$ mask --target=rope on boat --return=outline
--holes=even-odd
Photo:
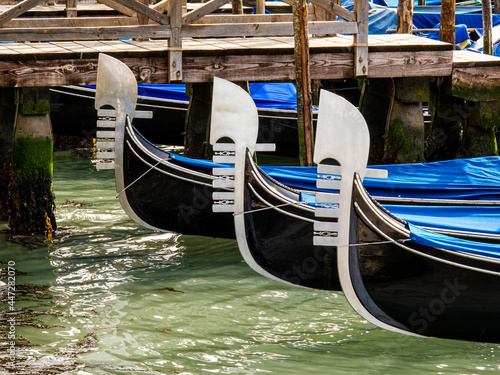
[[[342,247],[366,246],[373,245],[379,245],[393,243],[397,242],[398,243],[404,243],[410,241],[410,238],[406,238],[402,239],[399,239],[379,241],[350,244]],[[298,206],[307,206],[307,203],[283,203],[285,204],[276,205],[257,209],[245,211],[240,213],[233,213],[233,216],[239,215],[243,215],[266,210],[287,206],[293,205]]]
[[[140,176],[137,178],[132,182],[121,190],[121,191],[117,193],[115,197],[118,198],[120,194],[121,194],[131,186],[134,184],[152,170],[154,169],[160,164],[169,158],[169,156],[166,157],[162,159],[152,166]]]
[[[275,205],[267,207],[250,210],[239,213],[233,213],[233,216],[239,215],[243,215],[261,211],[288,206],[292,205],[297,206],[308,206],[308,204],[306,203],[282,203],[284,204]]]

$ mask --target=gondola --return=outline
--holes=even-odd
[[[272,279],[304,287],[334,289],[339,286],[333,283],[337,277],[348,301],[362,317],[382,328],[410,335],[485,342],[500,342],[500,325],[496,322],[500,311],[497,301],[500,296],[500,244],[493,241],[470,241],[425,230],[399,218],[383,208],[367,192],[363,186],[369,142],[368,131],[361,116],[340,99],[323,92],[320,103],[315,157],[320,173],[318,181],[331,183],[338,190],[338,194],[316,193],[315,212],[307,217],[301,212],[298,197],[285,194],[254,165],[251,149],[246,151],[241,162],[236,154],[234,207],[236,233],[240,250],[247,263],[258,272]],[[338,121],[331,121],[334,111]],[[308,241],[298,243],[304,235]],[[297,226],[300,219],[304,228]]]
[[[103,54],[99,66],[96,107],[101,118],[98,123],[102,136],[96,144],[98,158],[115,160],[109,163],[95,163],[101,168],[108,166],[114,167],[117,193],[121,204],[126,213],[139,224],[157,230],[166,230],[184,233],[229,238],[235,238],[232,214],[229,212],[214,214],[212,208],[213,181],[222,179],[212,174],[212,168],[225,166],[205,160],[194,160],[160,149],[146,140],[132,125],[135,114],[135,80],[128,68],[117,60]],[[460,202],[467,205],[462,210],[468,210],[473,202],[491,206],[481,207],[485,212],[497,209],[500,190],[495,184],[496,179],[500,179],[500,165],[496,159],[488,158],[480,162],[472,161],[461,165],[465,173],[456,173],[460,180],[453,181],[454,188],[446,191],[441,187],[425,190],[425,175],[436,186],[443,174],[442,170],[449,170],[449,164],[430,167],[426,165],[402,166],[400,174],[395,173],[392,166],[387,166],[394,178],[387,180],[385,190],[383,184],[369,178],[378,197],[388,203],[397,203],[404,216],[412,213],[412,205],[401,206],[398,200],[406,199],[405,204],[456,204]],[[308,196],[307,191],[315,188],[316,168],[261,167],[268,175],[284,184],[295,187],[286,189],[302,199]],[[467,181],[465,170],[472,170],[476,174],[483,173],[480,179],[487,180],[490,185],[477,190],[475,180]],[[434,227],[441,226],[445,223],[436,212]],[[436,229],[446,231],[457,229],[451,225]],[[106,107],[118,109],[110,117]],[[232,188],[228,186],[214,190],[230,192]],[[411,184],[409,178],[413,167],[415,172],[414,180]]]

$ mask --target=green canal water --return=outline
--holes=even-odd
[[[500,371],[500,345],[462,342],[404,336],[379,329],[362,319],[352,310],[342,294],[290,287],[255,274],[241,259],[235,241],[150,231],[137,225],[125,215],[115,197],[113,171],[96,172],[89,159],[75,157],[67,152],[55,152],[54,188],[58,205],[56,213],[60,229],[53,240],[10,238],[5,233],[0,235],[0,258],[3,282],[7,282],[9,261],[15,270],[16,293],[14,301],[6,299],[4,286],[1,307],[0,373],[33,374],[365,374],[484,374]],[[9,351],[10,301],[19,313],[15,316],[16,356],[11,363]]]

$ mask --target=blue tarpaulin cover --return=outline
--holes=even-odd
[[[414,225],[449,230],[461,230],[486,234],[500,234],[500,206],[453,206],[405,205],[383,204],[383,207],[396,216]],[[315,195],[306,193],[301,193],[301,202],[314,206],[321,206],[321,203],[317,203]]]
[[[385,179],[364,178],[364,187],[374,196],[438,199],[500,200],[500,157],[480,157],[478,158],[460,159],[428,163],[400,164],[377,166],[368,166],[387,170],[389,177]],[[316,167],[291,167],[261,166],[263,171],[283,184],[300,189],[315,191],[317,174]],[[215,166],[223,167],[226,165],[216,165],[208,160],[191,159],[175,154],[171,154],[174,159],[195,166],[210,169]]]
[[[449,250],[463,252],[471,254],[500,258],[500,245],[495,244],[465,240],[440,234],[422,229],[415,225],[409,224],[411,241],[423,245]]]
[[[382,205],[390,212],[400,218],[415,225],[450,230],[460,230],[490,234],[500,234],[500,206],[440,206],[388,205]],[[500,245],[496,245],[500,248]]]
[[[250,93],[257,107],[263,109],[296,110],[297,100],[296,86],[292,83],[250,83],[249,86]],[[138,84],[138,95],[155,98],[188,102],[190,97],[185,95],[185,84]],[[95,89],[95,85],[90,85],[86,87]]]

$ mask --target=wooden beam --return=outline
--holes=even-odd
[[[369,67],[368,78],[414,77],[450,76],[452,72],[452,59],[453,51],[419,51],[415,52],[370,52],[368,57]]]
[[[124,6],[118,3],[117,1],[113,0],[97,0],[98,2],[103,4],[125,15],[132,17],[132,16],[136,16],[137,13],[127,7]]]
[[[167,12],[169,7],[169,4],[170,0],[162,0],[157,3],[150,6],[150,8],[158,12],[163,13]]]
[[[202,18],[191,23],[191,25],[200,24],[215,24],[238,23],[254,23],[277,22],[292,22],[292,14],[266,14],[262,15],[254,14],[239,15],[227,14],[214,14],[212,15],[207,15]],[[309,16],[309,21],[314,21],[313,17]]]
[[[182,25],[186,25],[190,23],[203,17],[204,16],[213,12],[229,2],[231,0],[210,0],[210,1],[195,9],[187,13],[182,16]]]
[[[0,87],[50,87],[66,85],[90,85],[96,83],[98,58],[89,59],[37,60],[35,59],[27,62],[15,61],[0,61]],[[167,58],[134,58],[120,57],[121,61],[129,66],[136,76],[139,83],[165,83],[168,69]],[[72,67],[69,71],[68,66]]]
[[[7,22],[4,26],[4,28],[20,28],[24,29],[31,28],[50,28],[61,27],[65,28],[70,27],[91,27],[114,26],[124,26],[137,25],[138,21],[136,17],[117,16],[119,17],[81,17],[59,18],[56,19],[52,18],[17,18]]]
[[[240,15],[238,14],[243,14],[243,1],[241,0],[231,0],[232,6],[232,13],[235,14]]]
[[[346,9],[340,6],[333,1],[331,0],[312,0],[311,2],[330,12],[347,21],[355,21],[356,19],[354,12],[349,11]]]
[[[272,36],[293,36],[293,26],[289,23],[272,22],[270,23],[251,23],[229,24],[196,24],[183,27],[183,36],[188,37],[195,37],[199,38],[206,37],[226,37],[251,36],[255,37]],[[309,24],[309,33],[314,35],[325,34],[354,34],[358,32],[358,26],[356,22],[336,21],[316,21]]]
[[[168,82],[180,81],[183,79],[182,74],[182,31],[182,2],[179,0],[170,0],[169,17],[170,15],[172,34],[168,41],[168,59],[169,63]]]
[[[6,22],[12,19],[21,15],[39,4],[43,0],[25,0],[15,5],[0,14],[0,27]]]
[[[77,1],[75,0],[67,0],[66,7],[66,17],[77,17]]]
[[[452,95],[458,97],[468,100],[479,102],[480,101],[500,101],[500,73],[497,67],[477,67],[473,68],[457,68],[453,69],[452,78]]]
[[[20,40],[24,41],[63,40],[94,40],[128,38],[169,38],[172,34],[169,25],[146,25],[142,26],[105,27],[93,27],[71,28],[62,27],[60,28],[35,28],[29,29],[7,28],[0,28],[0,40],[7,41],[12,41],[16,42]]]
[[[354,34],[353,41],[355,47],[354,54],[354,76],[359,77],[368,76],[368,17],[369,7],[368,0],[355,0],[354,5],[354,14],[355,12],[359,30],[357,34]]]
[[[265,0],[256,0],[256,14],[265,14]]]
[[[170,21],[168,16],[158,12],[156,10],[152,9],[145,5],[134,0],[115,0],[120,4],[135,11],[136,12],[144,15],[156,22],[163,25],[169,25]]]

